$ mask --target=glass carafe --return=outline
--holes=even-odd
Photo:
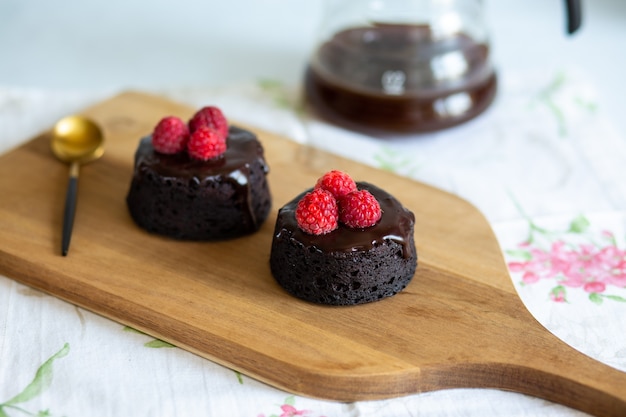
[[[486,109],[493,100],[496,92],[496,75],[491,62],[487,31],[483,16],[482,0],[329,0],[318,45],[306,71],[305,86],[306,99],[321,116],[351,128],[385,132],[428,132],[459,124],[476,116]]]
[[[305,80],[305,98],[319,115],[346,127],[373,133],[414,132],[427,132],[457,125],[475,117],[487,109],[494,99],[497,87],[496,76],[490,56],[489,39],[482,0],[326,0],[327,2],[317,46],[306,71]],[[580,27],[582,14],[580,0],[565,0],[567,15],[567,33],[572,34]]]

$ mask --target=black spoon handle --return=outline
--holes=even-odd
[[[572,34],[577,31],[580,27],[582,23],[582,13],[581,0],[566,0],[567,22],[567,33]]]
[[[65,205],[62,236],[62,255],[66,256],[69,250],[70,243],[74,220],[76,208],[78,177],[78,164],[72,164],[70,171],[70,176],[67,191]]]

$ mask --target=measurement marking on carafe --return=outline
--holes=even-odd
[[[393,95],[399,95],[405,93],[405,84],[406,76],[404,72],[400,70],[387,70],[382,74],[381,81],[382,86],[385,93]]]

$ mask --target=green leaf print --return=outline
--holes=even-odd
[[[574,101],[578,106],[586,110],[591,113],[593,113],[597,112],[598,108],[598,104],[595,102],[584,99],[580,97],[575,97]]]
[[[584,233],[589,228],[590,224],[589,220],[585,217],[581,215],[576,218],[570,223],[569,231],[573,233]]]
[[[624,302],[626,302],[626,298],[620,296],[614,295],[603,295],[603,297],[609,299],[613,301]]]
[[[17,405],[23,403],[27,402],[38,396],[47,388],[51,385],[53,377],[53,364],[55,360],[67,356],[70,350],[69,344],[65,343],[62,349],[57,352],[42,364],[36,371],[34,379],[18,394],[4,403],[0,403],[0,417],[11,417],[8,413],[9,409],[14,410],[27,415],[42,417],[50,416],[49,410],[42,410],[35,414]]]
[[[47,388],[51,384],[53,376],[53,370],[52,365],[55,360],[66,356],[69,352],[70,348],[68,343],[65,343],[64,347],[51,357],[39,367],[32,382],[20,393],[3,404],[0,405],[0,407],[10,405],[26,402],[36,397]]]
[[[553,78],[552,82],[538,93],[531,104],[531,107],[536,102],[543,104],[552,113],[555,118],[557,123],[559,136],[564,137],[568,135],[566,121],[564,114],[560,107],[557,104],[555,100],[555,96],[562,88],[566,80],[566,77],[564,73],[560,72]]]
[[[589,296],[589,300],[599,305],[603,303],[603,298],[600,294],[596,293],[590,293]]]
[[[407,176],[411,176],[420,168],[418,163],[412,157],[408,157],[403,153],[387,146],[381,146],[378,151],[373,157],[377,163],[379,168],[394,173],[403,173]]]
[[[532,258],[532,254],[527,250],[506,250],[505,252],[510,256],[527,261],[531,260]]]
[[[154,348],[172,348],[176,347],[176,346],[162,340],[158,339],[155,339],[151,341],[144,344],[145,347]]]
[[[275,106],[281,109],[292,110],[297,114],[301,114],[303,110],[302,104],[292,97],[288,89],[281,81],[270,79],[257,79],[257,84],[261,90],[269,96],[273,101]]]
[[[555,301],[562,302],[567,302],[567,293],[566,289],[563,285],[559,285],[555,287],[550,291],[550,298]]]
[[[162,340],[158,339],[154,339],[154,340],[144,343],[144,346],[150,348],[175,348],[176,346],[172,344]],[[123,330],[127,332],[137,333],[146,336],[150,336],[145,333],[133,328],[129,326],[124,326]]]
[[[241,373],[237,371],[234,371],[236,375],[238,382],[242,385],[244,384],[243,377]]]

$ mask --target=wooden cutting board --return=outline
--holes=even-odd
[[[490,387],[530,394],[601,416],[626,416],[626,375],[575,351],[544,329],[527,311],[516,294],[496,240],[485,218],[469,203],[443,191],[313,149],[253,128],[266,148],[273,202],[272,213],[258,234],[221,243],[180,242],[148,234],[134,225],[124,204],[133,169],[133,155],[140,137],[150,132],[155,123],[165,115],[191,116],[193,109],[153,96],[129,91],[84,111],[103,126],[107,140],[105,157],[82,168],[78,196],[78,207],[69,257],[60,256],[61,225],[68,168],[52,157],[47,132],[0,158],[0,272],[19,281],[290,392],[325,399],[345,401],[379,399],[454,387]],[[272,279],[268,261],[276,212],[282,205],[309,186],[328,169],[347,170],[355,179],[372,182],[394,194],[416,214],[415,238],[420,262],[412,283],[400,294],[378,302],[354,307],[330,307],[311,304],[289,296]]]

